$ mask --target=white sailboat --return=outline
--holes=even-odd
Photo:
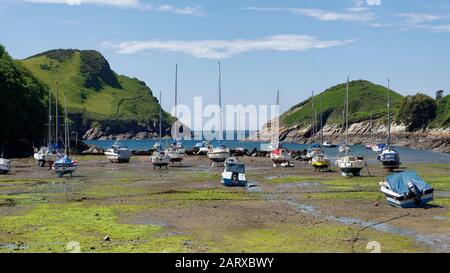
[[[319,153],[321,145],[317,142],[317,136],[316,132],[317,126],[317,120],[316,122],[317,115],[316,110],[314,104],[314,92],[312,92],[311,101],[311,139],[312,139],[306,154],[305,159],[310,162],[315,156]]]
[[[179,162],[181,166],[181,161],[184,159],[185,155],[185,149],[182,144],[182,143],[177,141],[175,139],[171,146],[168,147],[165,151],[165,152],[170,159],[170,161],[173,165],[175,162]],[[176,63],[175,72],[175,96],[174,94],[175,102],[175,117],[178,118],[177,112],[177,108],[178,100],[177,101],[178,93],[178,66]]]
[[[47,146],[42,146],[38,149],[36,148],[35,150],[34,157],[36,161],[37,161],[39,166],[44,167],[46,162],[47,162],[47,157],[50,152],[51,154],[52,136],[52,128],[53,124],[52,117],[52,101],[51,92],[49,88],[48,101],[48,123],[47,125],[48,129],[47,142]]]
[[[388,123],[387,125],[388,127],[387,146],[383,149],[378,157],[379,157],[380,162],[386,171],[392,172],[394,170],[400,167],[401,162],[400,161],[400,156],[398,152],[394,149],[391,146],[391,134],[390,130],[391,126],[390,99],[390,81],[388,78],[388,94],[387,98],[388,102],[387,104],[388,110]]]
[[[270,144],[271,149],[272,149],[270,153],[270,158],[273,163],[273,167],[286,166],[290,166],[291,155],[290,151],[283,147],[283,146],[279,141],[279,139],[275,139],[276,142]],[[277,92],[276,104],[277,110],[276,112],[279,113],[279,104],[280,106],[279,97],[279,89]]]
[[[167,168],[170,162],[170,158],[165,152],[162,148],[161,144],[162,132],[162,105],[161,107],[162,101],[162,95],[160,91],[159,110],[159,144],[157,149],[153,153],[151,157],[150,156],[150,161],[154,168],[154,169],[159,168],[160,170],[163,166]]]
[[[343,176],[348,176],[352,175],[355,176],[359,176],[362,169],[366,166],[366,162],[363,156],[357,155],[350,155],[349,152],[351,150],[344,147],[342,152],[340,148],[340,152],[336,161],[336,164],[340,170]],[[348,76],[347,81],[345,107],[345,127],[346,133],[345,140],[345,144],[348,143],[348,125],[349,93],[349,78]],[[342,153],[346,155],[341,156]]]
[[[208,151],[207,155],[212,162],[213,162],[212,166],[216,165],[216,164],[225,162],[225,161],[229,156],[230,158],[230,152],[228,148],[223,144],[220,144],[219,147],[211,147]],[[218,76],[219,82],[218,86],[219,96],[219,104],[220,110],[219,114],[220,122],[220,130],[219,128],[220,138],[224,137],[223,136],[223,132],[222,109],[221,88],[221,67],[220,62],[218,63],[219,67],[219,78]]]
[[[348,98],[349,80],[349,76],[347,79],[346,93],[344,103],[343,115],[342,132],[341,137],[343,136],[343,131],[345,128],[345,141],[344,141],[341,139],[341,142],[338,149],[339,151],[339,153],[346,153],[350,152],[351,149],[350,148],[348,145]]]
[[[104,153],[108,160],[109,160],[114,163],[125,163],[129,162],[132,154],[130,149],[126,146],[121,144],[121,143],[117,141],[108,149]]]
[[[64,150],[61,149],[52,154],[55,158],[52,167],[53,170],[58,177],[62,177],[66,174],[72,176],[74,172],[78,169],[78,162],[70,157],[70,140],[68,120],[67,109],[67,98],[65,95],[65,104],[64,127]],[[58,120],[58,115],[56,115],[56,129],[59,125]],[[57,92],[58,94],[58,89]]]

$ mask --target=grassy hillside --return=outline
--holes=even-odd
[[[159,103],[145,83],[137,79],[119,75],[112,71],[106,59],[97,51],[70,50],[51,50],[22,60],[23,64],[38,78],[44,82],[56,93],[56,81],[59,85],[59,103],[63,105],[64,94],[67,94],[69,113],[83,113],[83,118],[99,122],[115,120],[120,121],[135,121],[145,126],[153,123],[158,120],[158,111]],[[171,120],[170,114],[164,113],[164,121],[170,124]]]
[[[351,81],[349,85],[349,123],[357,122],[369,119],[372,112],[374,118],[381,118],[387,116],[387,88],[367,81],[360,80],[356,81]],[[334,124],[341,124],[345,98],[346,84],[344,83],[330,88],[318,95],[314,96],[314,103],[317,110],[317,117],[319,120],[319,104],[322,99],[322,110],[324,122]],[[313,112],[311,105],[311,99],[307,100],[294,106],[282,115],[280,120],[283,127],[291,127],[297,125],[306,126],[310,125]],[[392,91],[391,94],[391,108],[394,115],[398,112],[399,107],[402,96]]]
[[[448,95],[437,101],[437,109],[436,113],[437,115],[435,120],[433,123],[433,127],[445,128],[450,126],[450,95]]]

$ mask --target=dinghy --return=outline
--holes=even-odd
[[[10,160],[3,158],[3,153],[0,157],[0,174],[6,174],[10,172],[11,168],[11,164]]]
[[[111,147],[112,148],[107,149],[104,154],[106,155],[107,159],[114,163],[125,163],[129,162],[131,155],[132,154],[130,148],[129,150],[127,146],[122,145],[121,143],[116,141]]]
[[[224,170],[222,173],[222,177],[221,181],[223,185],[230,187],[246,187],[247,185],[247,181],[245,173],[245,165],[237,160],[237,159],[233,157],[226,159],[224,166]]]
[[[402,208],[413,208],[422,207],[433,200],[433,195],[434,189],[421,178],[417,174],[415,171],[407,171],[399,173],[393,174],[387,177],[386,181],[380,182],[380,189],[385,195],[387,200],[390,205]]]
[[[57,174],[58,177],[62,177],[67,174],[68,174],[73,177],[73,172],[77,171],[78,166],[78,162],[76,160],[72,160],[69,156],[62,153],[63,154],[59,154],[57,158],[54,162],[52,167],[53,171]]]
[[[332,143],[333,142],[326,141],[321,145],[325,148],[333,148],[337,147],[337,145]]]

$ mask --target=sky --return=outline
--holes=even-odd
[[[348,73],[352,79],[365,79],[384,86],[390,76],[392,89],[404,95],[422,92],[432,96],[440,89],[448,91],[450,84],[450,0],[279,0],[275,1],[259,0],[177,0],[170,1],[138,0],[0,0],[0,41],[14,58],[21,59],[46,50],[60,48],[95,49],[103,54],[117,73],[141,79],[149,85],[154,93],[163,92],[162,106],[169,111],[173,105],[175,63],[179,66],[179,102],[192,107],[195,96],[203,97],[204,103],[217,103],[217,62],[222,61],[222,88],[224,104],[274,104],[276,97],[276,90],[280,90],[281,112],[309,97],[312,91],[318,92],[345,81]]]

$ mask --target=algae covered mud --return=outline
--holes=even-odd
[[[391,207],[386,204],[384,197],[378,190],[378,182],[385,176],[376,165],[370,166],[371,177],[343,178],[334,172],[317,174],[305,163],[297,163],[293,169],[273,169],[268,158],[241,158],[248,165],[247,178],[257,186],[249,189],[224,187],[219,183],[221,168],[211,168],[207,157],[188,157],[181,167],[173,167],[168,170],[153,170],[145,157],[133,157],[129,164],[111,164],[102,156],[77,156],[81,167],[74,177],[61,179],[38,167],[32,159],[15,160],[13,174],[0,177],[0,252],[373,252],[450,252],[450,185],[449,180],[450,164],[405,164],[405,168],[414,169],[436,188],[436,200],[426,209],[414,209],[404,210]]]

